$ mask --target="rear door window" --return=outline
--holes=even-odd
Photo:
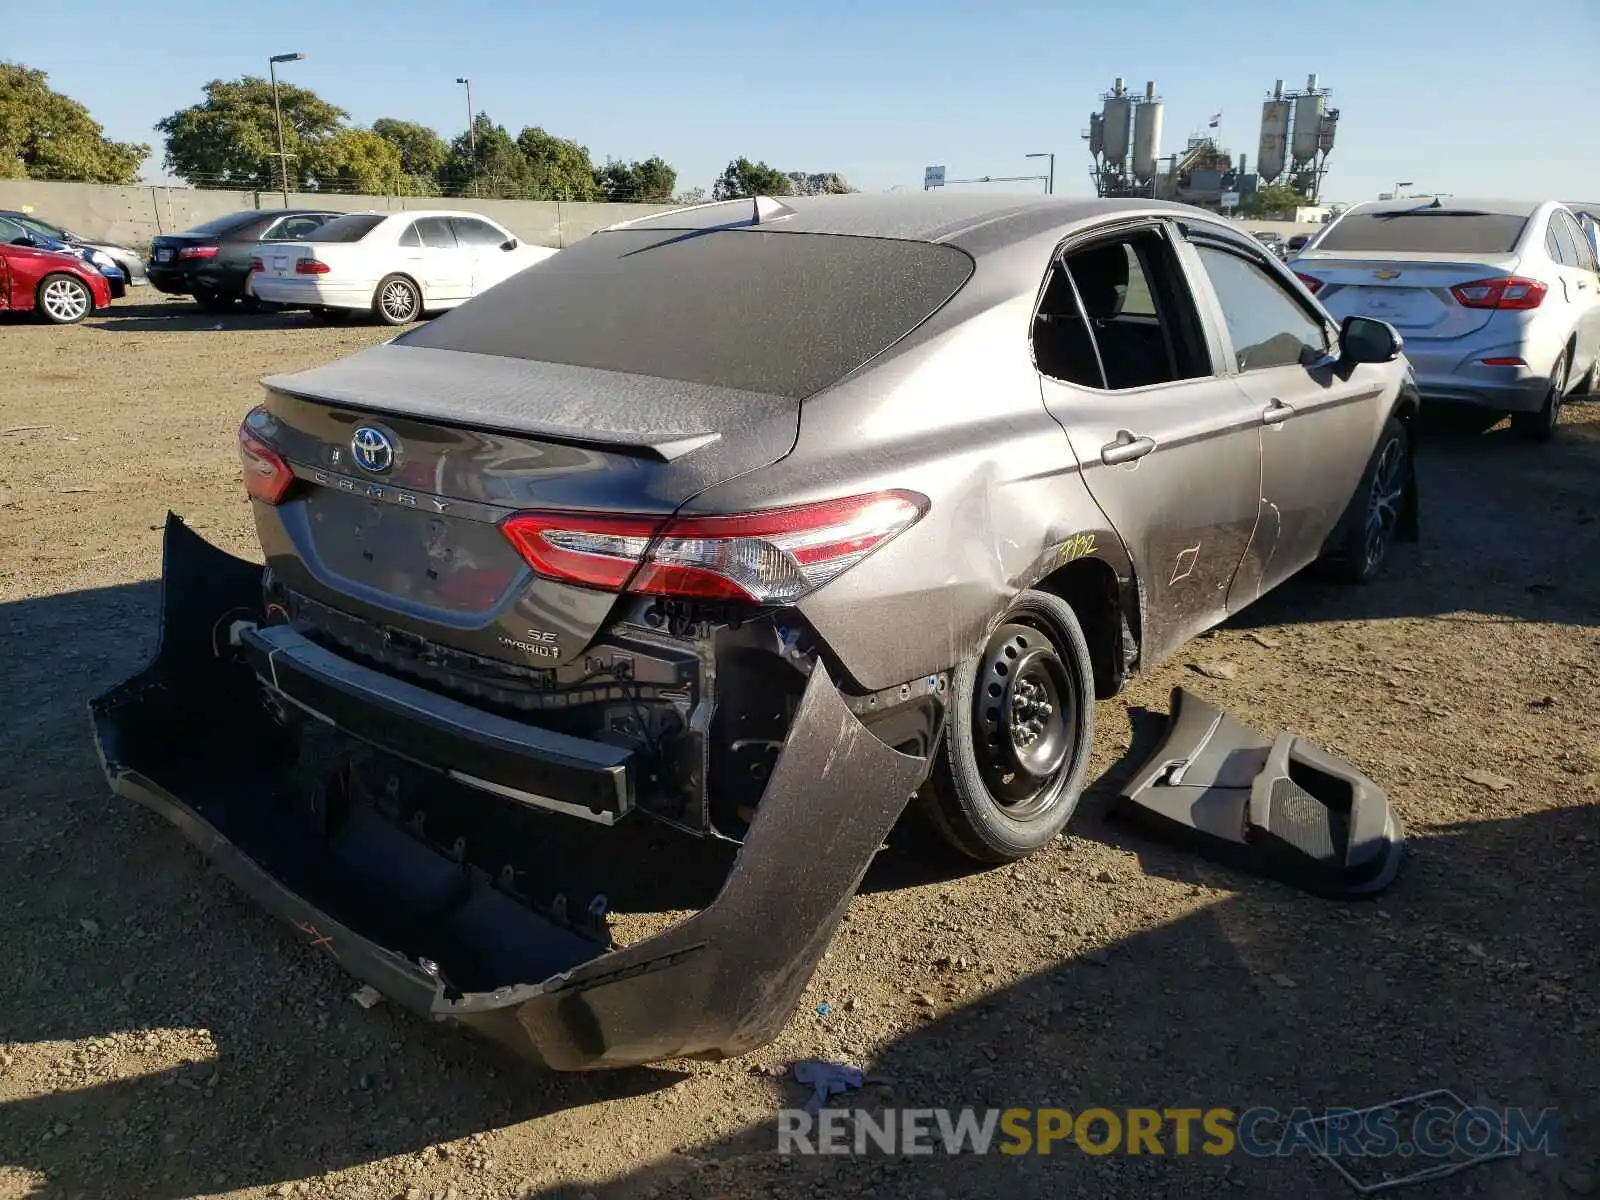
[[[936,311],[965,284],[974,269],[970,256],[950,245],[883,238],[738,229],[700,231],[627,229],[592,234],[568,246],[535,270],[516,275],[496,288],[497,303],[458,308],[398,338],[399,343],[584,367],[801,399],[831,384],[887,349]]]
[[[1593,272],[1596,268],[1595,258],[1587,236],[1577,221],[1568,213],[1559,211],[1553,215],[1552,220],[1564,233],[1567,241],[1571,242],[1573,258],[1571,265],[1583,270]]]
[[[416,227],[424,247],[443,249],[456,249],[458,245],[456,237],[448,219],[440,217],[430,217],[417,219]]]
[[[1313,316],[1286,287],[1265,268],[1241,254],[1210,245],[1196,245],[1196,250],[1221,306],[1240,373],[1291,365],[1303,365],[1323,356],[1329,347],[1325,323]]]
[[[1147,229],[1072,250],[1052,267],[1036,311],[1032,339],[1036,367],[1047,376],[1080,386],[1114,391],[1158,385],[1212,374],[1194,303],[1169,244],[1159,231]]]
[[[1446,209],[1416,209],[1394,211],[1349,213],[1342,217],[1318,241],[1315,248],[1319,251],[1360,252],[1402,252],[1468,254],[1501,254],[1513,252],[1527,225],[1527,216]]]
[[[419,248],[423,245],[417,222],[412,222],[401,235],[397,243],[402,246]]]

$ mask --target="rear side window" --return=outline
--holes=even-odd
[[[1557,212],[1552,219],[1564,229],[1573,243],[1575,258],[1574,265],[1584,270],[1593,271],[1597,268],[1593,252],[1586,232],[1576,218],[1565,212]]]
[[[431,248],[444,248],[453,249],[457,248],[457,242],[448,220],[443,217],[418,218],[415,227],[420,235],[423,246]]]
[[[413,222],[407,227],[398,240],[398,244],[402,246],[420,248],[423,244],[417,227],[417,223]]]
[[[1552,213],[1550,220],[1547,241],[1547,249],[1551,248],[1549,243],[1554,242],[1554,258],[1563,265],[1571,267],[1578,267],[1580,262],[1578,249],[1571,232],[1562,221],[1562,213]]]
[[[528,359],[799,398],[827,387],[890,346],[937,310],[966,283],[974,267],[966,253],[948,245],[867,237],[724,229],[689,233],[679,230],[619,230],[594,234],[496,287],[492,301],[470,303],[396,339],[402,344]]]
[[[388,218],[383,214],[351,214],[336,218],[323,224],[309,234],[307,240],[325,243],[346,243],[358,241]]]
[[[1411,210],[1347,214],[1322,235],[1315,247],[1318,251],[1364,252],[1412,252],[1502,254],[1514,250],[1529,220],[1523,216],[1445,209],[1441,210]]]

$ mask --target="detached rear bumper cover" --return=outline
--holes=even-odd
[[[113,790],[162,814],[262,907],[285,920],[354,975],[420,1015],[461,1021],[557,1070],[620,1067],[680,1056],[717,1057],[742,1053],[772,1039],[788,1019],[872,859],[920,779],[926,763],[888,748],[859,723],[820,666],[813,671],[795,722],[731,873],[713,904],[658,936],[609,952],[523,908],[507,917],[511,901],[480,882],[428,936],[482,939],[520,930],[528,936],[527,963],[552,973],[491,991],[455,993],[423,957],[394,950],[395,918],[418,892],[418,875],[454,864],[417,862],[419,851],[361,855],[363,905],[340,904],[337,918],[317,901],[341,863],[338,836],[310,854],[292,823],[275,822],[260,799],[259,778],[271,764],[270,738],[214,738],[223,729],[260,729],[262,692],[253,670],[227,656],[227,625],[258,610],[261,569],[214,549],[169,514],[165,540],[160,645],[146,670],[90,702],[91,716],[104,770]]]

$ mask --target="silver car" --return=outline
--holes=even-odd
[[[1570,208],[1559,203],[1415,198],[1357,205],[1339,218],[1292,264],[1298,276],[1336,318],[1359,314],[1382,319],[1400,331],[1425,401],[1467,404],[1510,413],[1515,430],[1534,441],[1548,440],[1556,429],[1564,396],[1593,388],[1600,351],[1600,280],[1593,243]]]

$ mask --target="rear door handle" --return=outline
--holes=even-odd
[[[1263,423],[1273,425],[1281,423],[1294,413],[1295,409],[1275,397],[1268,406],[1262,410],[1261,417]]]
[[[1129,430],[1120,430],[1115,441],[1102,447],[1100,451],[1102,462],[1107,465],[1119,465],[1140,459],[1155,449],[1156,442],[1148,437],[1135,437]]]

